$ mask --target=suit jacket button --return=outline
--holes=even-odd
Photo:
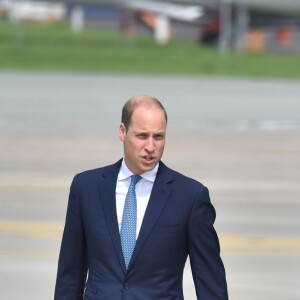
[[[129,283],[127,282],[126,281],[124,285],[125,289],[129,289]]]

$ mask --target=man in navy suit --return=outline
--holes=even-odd
[[[122,109],[122,118],[119,130],[119,137],[124,147],[124,157],[115,164],[78,174],[74,177],[71,187],[59,260],[54,300],[184,300],[182,283],[184,267],[188,255],[190,260],[196,294],[199,300],[228,300],[224,266],[220,257],[220,250],[218,238],[213,226],[215,219],[215,211],[210,201],[208,189],[200,183],[168,168],[161,160],[165,144],[167,121],[166,111],[158,100],[149,96],[137,96],[128,100]],[[124,259],[125,253],[121,239],[121,232],[124,208],[132,175],[140,175],[139,180],[133,189],[136,206],[136,216],[134,232],[136,239],[133,251],[127,264]]]

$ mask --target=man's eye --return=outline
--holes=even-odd
[[[141,139],[146,139],[147,137],[147,135],[145,134],[138,134],[137,137]]]
[[[155,138],[155,140],[163,140],[164,139],[164,135],[157,135],[153,138]]]

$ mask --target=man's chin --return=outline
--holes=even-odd
[[[157,162],[158,161],[154,161],[145,163],[143,161],[142,168],[144,170],[143,173],[144,173],[151,170],[156,166]]]

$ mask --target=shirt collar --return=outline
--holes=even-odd
[[[133,175],[134,175],[128,168],[126,165],[125,161],[123,158],[122,162],[118,177],[118,180],[123,180],[128,178]],[[159,163],[157,163],[153,169],[140,175],[140,176],[146,180],[154,183],[157,173],[159,167]]]

